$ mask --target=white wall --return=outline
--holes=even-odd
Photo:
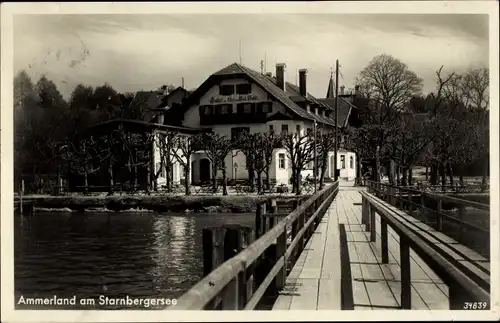
[[[340,169],[340,179],[350,180],[354,180],[356,176],[356,156],[354,152],[350,152],[345,150],[339,150],[337,156],[337,169]],[[328,160],[329,160],[326,174],[331,178],[334,178],[333,166],[334,158],[334,152],[329,152],[329,156]],[[345,156],[345,168],[342,168],[342,162],[341,164],[342,156]],[[352,157],[352,169],[350,161]]]
[[[160,167],[161,154],[159,144],[156,143],[161,139],[157,134],[155,137],[154,154],[153,161],[154,167],[153,171],[155,175],[158,170],[159,165]],[[183,166],[178,160],[174,160],[173,167],[173,183],[180,183],[180,180],[184,178]],[[164,171],[162,175],[161,173],[157,179],[157,182],[159,187],[166,184],[166,171]],[[176,151],[184,162],[186,161],[186,157],[182,155],[181,151]],[[172,155],[171,160],[175,158]]]

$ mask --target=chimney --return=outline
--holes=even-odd
[[[267,72],[266,74],[265,72],[265,76],[270,77],[272,77],[272,73],[271,72]]]
[[[299,72],[299,83],[300,95],[304,97],[308,96],[307,95],[306,80],[307,73],[307,69],[300,69]]]
[[[284,91],[285,91],[286,80],[285,79],[285,72],[286,64],[284,63],[277,63],[276,66],[276,85],[281,89]]]
[[[344,95],[345,86],[343,85],[341,86],[340,87],[340,95]]]

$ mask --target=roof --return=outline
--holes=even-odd
[[[352,108],[356,108],[356,107],[343,98],[339,96],[338,105],[338,123],[342,126],[346,126],[348,122],[349,117]],[[324,104],[329,106],[334,112],[335,108],[335,98],[327,98],[323,99],[317,99],[320,101]]]
[[[191,99],[194,100],[203,94],[216,78],[220,76],[234,76],[232,77],[246,76],[260,86],[272,96],[288,108],[295,114],[302,118],[334,126],[334,123],[332,119],[323,117],[309,112],[298,105],[291,97],[301,96],[298,89],[299,88],[287,82],[287,91],[282,90],[276,86],[274,78],[262,74],[249,68],[237,63],[234,63],[227,66],[213,74],[193,93]],[[320,102],[313,96],[308,93],[307,95],[307,99],[328,110],[329,107]]]
[[[86,128],[84,132],[97,132],[101,131],[108,132],[122,124],[127,130],[134,131],[158,130],[161,131],[178,131],[184,133],[199,133],[200,129],[185,127],[167,125],[150,122],[128,119],[119,118],[92,125]]]
[[[151,110],[161,105],[161,103],[162,103],[160,98],[155,91],[139,91],[137,92],[136,92],[129,106],[129,107],[133,107],[135,105],[146,105],[145,108],[149,110]]]

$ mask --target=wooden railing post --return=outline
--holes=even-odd
[[[442,208],[442,201],[443,200],[439,199],[437,201],[437,217],[436,222],[437,220],[436,226],[437,224],[437,229],[438,231],[442,231],[443,229],[443,225]]]
[[[408,211],[410,215],[411,215],[413,203],[412,197],[412,192],[410,191],[408,191]]]
[[[275,225],[277,221],[276,220],[276,216],[272,215],[274,216],[267,217],[265,217],[269,219],[266,221],[268,224],[268,226],[267,231],[271,230]],[[277,200],[275,199],[271,199],[269,204],[270,208],[269,213],[276,214],[277,212]]]
[[[366,207],[367,201],[366,199],[363,195],[362,199],[362,203],[361,218],[361,224],[367,225],[366,224],[366,215],[367,205]]]
[[[376,222],[375,217],[376,213],[375,208],[371,207],[370,208],[370,241],[374,242],[375,240],[376,242]]]
[[[263,230],[263,216],[266,212],[266,206],[265,202],[260,202],[257,206],[256,214],[255,219],[255,236],[257,240],[262,234]]]
[[[371,206],[369,201],[367,199],[366,203],[365,220],[366,220],[365,225],[365,231],[369,232],[372,224],[373,223],[370,223]]]
[[[214,227],[212,228],[204,228],[202,232],[203,252],[203,271],[205,277],[211,272],[221,265],[224,261],[224,242],[225,228],[221,227]],[[205,308],[210,310],[217,308],[222,299],[217,295]]]
[[[388,225],[386,220],[385,220],[383,216],[381,216],[381,245],[382,259],[382,263],[388,264]]]
[[[403,194],[403,190],[402,188],[398,188],[399,192],[399,196],[400,208],[402,210],[404,210],[404,205]]]
[[[286,244],[287,240],[286,233],[286,227],[278,238],[277,241],[276,250],[276,254],[274,264],[276,264],[276,263],[280,258],[285,256],[286,248],[287,248]],[[278,291],[283,289],[285,285],[287,273],[287,259],[284,259],[283,267],[282,268],[278,273],[276,276],[275,280],[276,288]]]
[[[464,220],[465,213],[465,209],[464,205],[459,205],[458,209],[459,223],[458,241],[460,244],[462,241],[463,230],[463,226],[462,224]]]
[[[410,264],[411,260],[410,255],[410,250],[408,241],[404,237],[400,236],[400,256],[401,278],[401,307],[404,309],[411,309],[411,268]]]
[[[21,216],[23,215],[23,197],[25,188],[24,181],[25,180],[21,180],[21,185],[19,194],[20,200],[19,202],[20,204],[19,208]]]

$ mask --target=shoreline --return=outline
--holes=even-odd
[[[237,196],[233,195],[223,196],[200,196],[196,195],[186,196],[182,195],[178,196],[79,196],[23,196],[23,202],[33,205],[34,212],[145,212],[164,212],[187,213],[246,213],[255,212],[257,207],[258,202],[264,201],[270,198],[275,198],[286,201],[291,201],[306,195],[294,196],[296,195],[288,196],[267,195],[263,196],[251,195]],[[14,201],[18,202],[20,198],[16,197]]]

